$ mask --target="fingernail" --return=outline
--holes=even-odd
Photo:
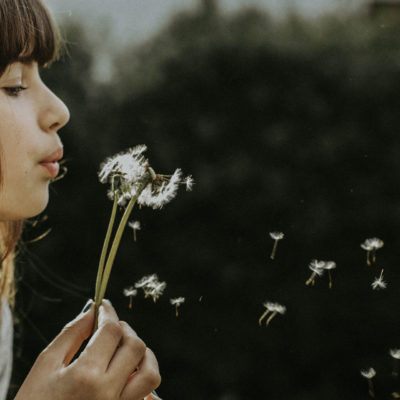
[[[93,301],[91,300],[93,299],[89,299],[83,309],[81,313],[85,313],[88,312],[91,307]]]

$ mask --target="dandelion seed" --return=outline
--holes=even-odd
[[[379,278],[375,277],[375,279],[372,283],[371,285],[374,290],[384,289],[387,287],[387,283],[383,280],[383,274],[384,270],[382,268]]]
[[[176,298],[171,298],[170,301],[171,305],[175,306],[176,316],[177,318],[178,316],[178,307],[185,302],[185,298],[183,297],[180,297]]]
[[[361,370],[360,372],[362,376],[368,380],[368,390],[370,397],[374,398],[375,396],[374,388],[373,384],[372,379],[376,374],[376,372],[372,367],[367,370]]]
[[[160,282],[156,274],[151,275],[145,276],[135,283],[135,288],[140,288],[144,291],[145,297],[152,297],[155,303],[163,293],[166,287],[166,282]]]
[[[392,376],[397,377],[398,377],[398,364],[400,357],[400,349],[390,349],[389,353],[393,359],[393,367]]]
[[[129,287],[124,289],[123,292],[124,296],[129,297],[130,299],[129,305],[129,309],[133,308],[132,307],[132,301],[133,297],[137,295],[137,290],[132,286]]]
[[[329,288],[331,289],[333,285],[332,280],[331,270],[336,268],[336,263],[332,261],[326,261],[323,267],[323,269],[328,271],[329,281]]]
[[[141,230],[141,226],[140,221],[133,221],[128,223],[128,226],[133,229],[134,240],[136,243],[136,232],[137,230]]]
[[[167,285],[166,282],[156,282],[151,284],[147,287],[145,298],[146,297],[150,296],[153,298],[154,304],[158,299],[163,293]]]
[[[145,276],[143,277],[138,281],[134,284],[135,288],[142,288],[142,289],[148,285],[156,281],[158,281],[158,277],[156,274],[152,274],[152,275]]]
[[[193,187],[194,183],[194,180],[191,175],[189,176],[188,176],[183,180],[183,184],[186,186],[186,190],[189,191],[191,191]]]
[[[308,267],[312,272],[312,273],[310,277],[305,283],[306,285],[310,285],[314,286],[316,277],[318,276],[322,276],[324,272],[325,261],[320,261],[316,259],[312,260]]]
[[[278,313],[283,315],[286,311],[286,307],[278,303],[268,302],[264,302],[263,305],[266,309],[266,310],[259,319],[259,325],[261,326],[263,320],[271,311],[271,314],[267,320],[266,322],[266,326],[268,326],[271,321]]]
[[[282,232],[271,232],[269,233],[270,237],[274,240],[274,244],[273,247],[270,257],[270,259],[274,260],[276,252],[279,240],[282,240],[284,237],[284,233]]]
[[[367,252],[367,257],[366,262],[369,266],[376,262],[376,251],[381,248],[383,247],[384,243],[381,239],[377,238],[371,238],[367,239],[360,245],[362,249],[366,250]],[[372,254],[372,263],[370,257]]]

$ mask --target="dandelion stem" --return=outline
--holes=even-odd
[[[175,306],[176,310],[176,316],[177,318],[179,314],[178,309],[178,305]]]
[[[333,285],[332,280],[332,278],[330,270],[328,270],[329,282],[329,288],[331,289]]]
[[[135,196],[132,197],[128,204],[122,217],[117,230],[109,253],[105,267],[102,279],[99,295],[99,304],[104,297],[111,272],[114,260],[126,225],[134,205],[135,205],[137,199],[150,181],[151,181],[151,176],[147,174],[147,179],[144,180],[141,185],[136,192]]]
[[[275,240],[274,243],[272,251],[270,257],[270,259],[274,260],[277,248],[278,242],[278,240]]]
[[[262,315],[259,320],[259,325],[261,326],[263,320],[267,315],[267,314],[271,311],[267,309]]]
[[[130,296],[129,309],[132,309],[132,296]]]
[[[95,298],[96,314],[99,306],[100,306],[101,300],[99,300],[99,295],[103,274],[105,261],[108,248],[111,235],[112,232],[116,214],[118,201],[118,197],[115,193],[114,199],[113,206],[110,219],[103,246],[99,263],[96,281]]]

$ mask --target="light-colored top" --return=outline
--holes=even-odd
[[[0,299],[0,400],[5,400],[7,395],[9,385],[11,376],[12,364],[13,333],[13,325],[11,312],[7,301],[3,299]]]

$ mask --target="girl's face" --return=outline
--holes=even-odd
[[[0,78],[0,164],[1,172],[0,201],[0,221],[25,219],[34,216],[43,211],[47,204],[49,195],[48,188],[50,181],[58,172],[59,167],[57,162],[62,156],[62,142],[56,132],[69,121],[69,112],[64,103],[49,90],[40,78],[37,62],[27,63],[16,62],[10,65]]]

